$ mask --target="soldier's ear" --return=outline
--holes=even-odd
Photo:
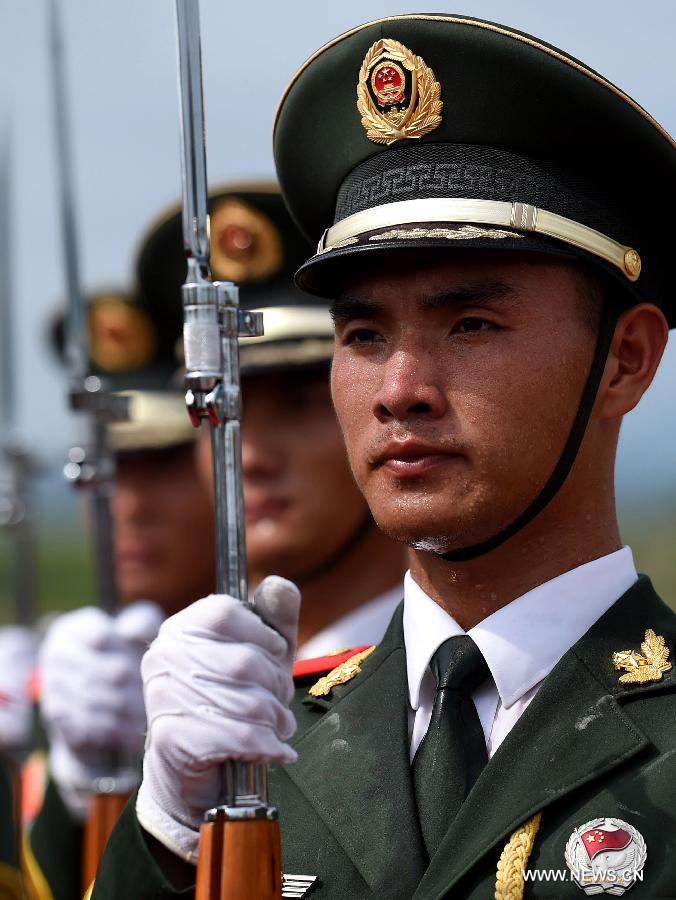
[[[633,409],[651,384],[667,343],[668,335],[668,326],[665,316],[659,308],[651,304],[644,303],[631,307],[619,316],[598,398],[597,413],[600,420],[608,421],[620,418]]]

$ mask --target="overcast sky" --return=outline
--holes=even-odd
[[[210,183],[272,175],[271,126],[277,102],[290,77],[307,56],[332,37],[363,21],[401,12],[459,12],[498,21],[532,33],[572,53],[625,89],[672,133],[676,133],[676,3],[650,0],[639,5],[627,0],[510,0],[465,0],[463,6],[409,2],[405,5],[351,0],[331,4],[308,0],[232,3],[222,0],[201,0]],[[129,284],[137,239],[157,213],[177,200],[180,187],[173,0],[63,0],[76,182],[82,280],[86,289]],[[15,338],[19,358],[17,382],[21,404],[20,430],[43,453],[58,458],[68,440],[69,424],[63,400],[63,379],[45,346],[45,320],[64,292],[56,200],[55,162],[46,43],[46,0],[0,1],[0,118],[8,116],[12,124],[14,165],[14,297],[19,308]],[[625,492],[651,481],[676,492],[676,342],[672,340],[659,376],[641,406],[625,423],[620,460],[620,486]]]

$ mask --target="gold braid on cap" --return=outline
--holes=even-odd
[[[344,242],[378,230],[425,224],[466,224],[512,228],[519,232],[539,234],[581,249],[604,260],[619,269],[629,281],[634,282],[639,278],[641,270],[641,257],[635,249],[621,244],[598,231],[575,221],[532,205],[520,202],[453,198],[423,198],[387,203],[352,214],[326,230],[319,242],[317,253],[324,253]],[[369,240],[378,241],[375,233]]]
[[[495,891],[495,900],[522,900],[524,893],[524,873],[533,848],[535,837],[539,828],[542,814],[538,813],[513,832],[500,857],[497,867]]]

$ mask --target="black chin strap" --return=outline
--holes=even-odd
[[[588,377],[568,439],[556,466],[544,487],[523,513],[501,531],[485,541],[475,545],[439,554],[446,561],[466,561],[477,558],[493,550],[504,543],[527,525],[545,508],[558,492],[564,483],[575,461],[586,430],[601,382],[617,321],[617,313],[612,302],[605,302],[594,357]]]
[[[319,564],[305,572],[295,576],[294,580],[301,586],[313,581],[326,574],[341,562],[362,540],[376,525],[369,510],[347,538],[338,548],[330,553],[326,559],[322,560]]]

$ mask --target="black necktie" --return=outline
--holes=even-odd
[[[434,855],[449,826],[488,760],[484,733],[471,695],[490,673],[482,653],[469,636],[463,635],[450,638],[441,645],[432,658],[430,666],[437,680],[437,691],[428,730],[416,753],[413,763],[413,777],[417,806],[424,840],[430,858]]]

